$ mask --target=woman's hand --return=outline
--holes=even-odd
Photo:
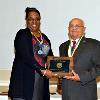
[[[52,72],[53,71],[47,70],[41,70],[41,72],[43,75],[44,76],[49,77],[47,78],[51,78],[57,75]]]

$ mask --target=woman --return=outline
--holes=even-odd
[[[41,20],[40,12],[35,8],[26,8],[25,13],[26,11],[26,24],[27,28],[19,30],[16,35],[14,43],[15,51],[15,58],[13,64],[11,76],[9,88],[8,95],[12,100],[50,100],[49,91],[49,81],[46,77],[46,76],[49,77],[53,76],[52,72],[47,70],[45,70],[46,63],[47,59],[47,56],[53,56],[50,40],[47,37],[47,36],[42,33],[41,34],[40,27],[40,18]]]

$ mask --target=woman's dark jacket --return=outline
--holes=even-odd
[[[13,64],[11,75],[9,88],[8,95],[9,97],[14,98],[14,97],[17,98],[17,97],[20,98],[24,98],[26,100],[32,100],[33,92],[34,88],[35,70],[41,74],[40,70],[41,68],[41,66],[35,61],[34,57],[32,41],[32,36],[30,31],[27,27],[26,29],[22,29],[17,32],[14,42],[15,52],[15,58]],[[45,80],[44,89],[45,89],[44,92],[45,95],[43,96],[45,97],[44,100],[48,100],[50,99],[49,92],[49,81],[45,78],[43,79]],[[52,52],[50,40],[46,37],[47,36],[43,34],[45,39],[47,40],[50,45],[50,49],[48,55],[51,56],[54,54]]]

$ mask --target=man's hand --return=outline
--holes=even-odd
[[[80,78],[78,74],[76,73],[74,73],[76,72],[72,70],[71,75],[70,75],[63,77],[69,80],[78,81],[80,81]]]

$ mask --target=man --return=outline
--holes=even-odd
[[[61,44],[59,48],[60,54],[60,56],[65,56],[74,57],[74,68],[71,73],[73,74],[69,76],[65,76],[62,80],[62,100],[97,100],[97,92],[96,77],[100,75],[100,42],[94,39],[89,38],[85,38],[85,28],[83,20],[78,18],[73,18],[69,23],[68,32],[69,30],[69,40]],[[72,46],[72,45],[74,45],[73,49]],[[75,42],[76,40],[76,44]]]

